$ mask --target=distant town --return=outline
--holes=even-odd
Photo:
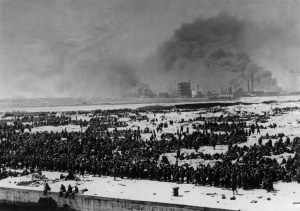
[[[200,91],[199,84],[196,85],[196,89],[192,89],[192,85],[190,81],[186,82],[186,81],[176,83],[176,87],[172,93],[168,92],[163,92],[155,93],[150,89],[146,89],[143,94],[143,98],[205,98],[209,100],[228,100],[237,99],[241,97],[258,97],[267,96],[290,95],[299,95],[300,92],[283,93],[279,92],[268,92],[261,90],[254,90],[253,79],[248,80],[248,85],[247,90],[240,88],[235,89],[234,91],[232,87],[219,87],[219,92],[213,91],[209,91],[205,93]]]

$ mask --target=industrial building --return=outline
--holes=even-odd
[[[181,82],[177,84],[177,97],[186,98],[191,98],[192,96],[191,86],[190,81],[188,82]]]
[[[233,94],[232,89],[230,86],[228,90],[227,89],[223,90],[222,86],[221,88],[221,91],[218,96],[219,99],[233,99],[234,97],[234,92]]]

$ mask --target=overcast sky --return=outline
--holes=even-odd
[[[120,80],[125,83],[122,78],[130,72],[129,68],[135,69],[132,77],[137,77],[140,65],[150,55],[155,53],[159,45],[170,38],[173,34],[182,24],[191,22],[198,18],[205,18],[226,12],[240,19],[247,19],[256,24],[261,34],[262,39],[256,34],[247,53],[258,63],[271,71],[281,87],[287,90],[299,90],[300,58],[300,0],[165,0],[0,0],[0,98],[41,97],[103,97],[121,94],[117,87]],[[121,66],[125,62],[128,67],[126,74],[119,73],[121,68],[114,66],[115,62]],[[265,31],[264,27],[270,29]]]

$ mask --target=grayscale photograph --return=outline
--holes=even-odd
[[[300,0],[0,0],[0,211],[51,211],[58,210],[83,211],[300,211]]]

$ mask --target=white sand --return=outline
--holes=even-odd
[[[80,180],[82,181],[62,181],[53,183],[48,181],[52,192],[58,192],[60,188],[61,184],[63,184],[67,187],[70,183],[73,188],[76,184],[79,188],[79,190],[88,189],[84,194],[87,195],[128,199],[179,204],[230,209],[253,210],[276,210],[280,211],[285,210],[299,210],[300,206],[292,203],[296,202],[300,202],[299,196],[300,192],[300,184],[294,183],[280,183],[274,184],[275,191],[268,193],[264,189],[246,190],[238,189],[238,195],[235,195],[236,200],[230,200],[233,194],[231,190],[211,187],[195,186],[191,184],[180,184],[143,180],[130,180],[117,178],[116,182],[112,177],[98,177],[86,176]],[[7,178],[0,181],[1,187],[13,187],[22,189],[43,190],[43,185],[37,185],[37,187],[19,186],[18,187],[17,182],[31,180],[31,175],[13,178]],[[42,172],[48,179],[53,180],[59,178],[60,172]],[[179,197],[172,196],[172,187],[179,187]],[[225,194],[226,199],[221,198],[221,194]],[[258,203],[251,203],[254,199]],[[272,200],[267,200],[268,197]],[[213,195],[206,195],[208,194],[215,194]]]

